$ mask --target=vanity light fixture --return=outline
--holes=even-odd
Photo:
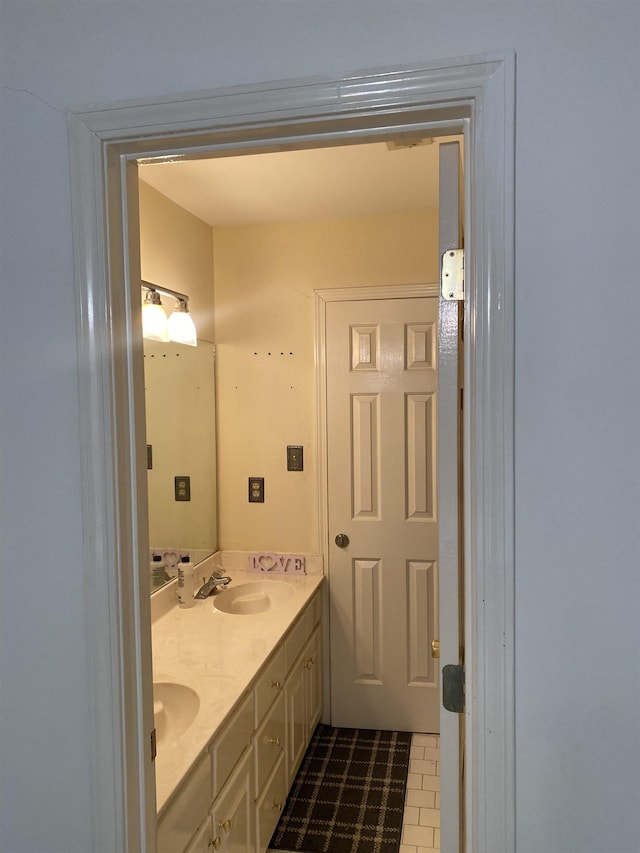
[[[188,296],[161,286],[142,281],[141,286],[146,292],[142,309],[143,337],[150,339],[164,342],[171,341],[191,346],[197,346],[197,336],[194,323],[188,309]],[[173,312],[168,320],[161,300],[160,294],[175,298],[176,304]]]

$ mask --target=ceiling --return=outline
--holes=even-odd
[[[212,226],[216,227],[264,222],[277,222],[413,212],[438,209],[438,145],[453,137],[391,144],[383,142],[280,152],[217,157],[209,159],[148,162],[139,165],[139,177],[180,206]]]

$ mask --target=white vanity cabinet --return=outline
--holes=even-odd
[[[215,733],[207,751],[197,762],[170,802],[158,824],[158,853],[209,853],[214,849],[226,853],[264,853],[279,819],[288,791],[321,713],[322,702],[321,627],[321,591],[317,590],[256,674],[224,723]]]
[[[285,683],[285,695],[287,738],[286,749],[288,786],[292,783],[315,727],[320,718],[322,706],[321,615],[321,596],[316,594],[301,617],[296,623],[284,641],[287,675]]]
[[[289,672],[285,685],[286,718],[287,730],[287,773],[288,785],[292,783],[314,730],[320,718],[322,703],[321,635],[319,625],[313,632]]]
[[[282,674],[282,694],[275,699],[254,737],[254,748],[256,755],[256,795],[257,853],[264,853],[276,826],[290,787],[321,713],[322,701],[321,634],[321,594],[317,593],[294,623],[271,660]],[[270,681],[272,688],[276,689],[280,678]]]

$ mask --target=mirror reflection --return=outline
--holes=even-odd
[[[216,458],[214,344],[199,340],[197,347],[151,341],[144,339],[144,363],[146,418],[151,592],[176,577],[179,558],[187,553],[195,565],[217,549]]]

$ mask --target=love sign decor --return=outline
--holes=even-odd
[[[285,574],[306,574],[305,557],[301,555],[269,553],[257,553],[248,555],[248,572],[255,572]]]

